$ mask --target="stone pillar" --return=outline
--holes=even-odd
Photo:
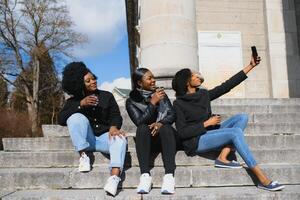
[[[274,98],[288,98],[295,95],[290,94],[297,86],[297,79],[300,79],[294,76],[299,73],[299,70],[297,68],[298,62],[298,58],[297,38],[296,33],[297,35],[295,16],[295,12],[290,9],[292,1],[288,0],[265,0],[266,8],[266,12],[268,35],[268,40],[270,60],[272,85],[272,93]]]
[[[194,0],[140,0],[140,67],[145,67],[150,69],[158,79],[158,85],[170,88],[170,80],[179,69],[186,68],[190,68],[193,70],[198,70],[197,41],[195,16],[195,4]]]

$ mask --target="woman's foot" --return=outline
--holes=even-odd
[[[79,160],[79,171],[82,172],[89,172],[91,169],[90,160],[88,156],[87,156],[85,152],[82,152]]]
[[[239,169],[243,167],[241,164],[236,161],[232,160],[234,161],[230,161],[226,160],[224,161],[222,160],[216,159],[215,162],[215,167],[220,168],[226,168]]]
[[[117,192],[118,185],[121,179],[119,179],[121,178],[115,175],[110,176],[107,180],[106,185],[105,183],[104,189],[107,193],[113,196],[115,196]]]
[[[163,177],[163,181],[161,189],[161,193],[164,194],[174,194],[175,192],[175,179],[173,175],[174,174],[167,174]]]
[[[276,181],[270,181],[272,182],[266,185],[259,183],[257,186],[258,188],[270,191],[276,191],[281,190],[285,188],[286,187],[280,184]]]
[[[143,173],[140,177],[140,181],[137,189],[137,193],[142,194],[148,194],[150,192],[152,183],[152,178],[149,173]]]

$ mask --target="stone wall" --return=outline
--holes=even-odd
[[[296,18],[297,27],[298,41],[298,51],[300,48],[300,1],[298,0],[294,0],[295,2]]]
[[[290,84],[291,88],[293,88],[291,92],[291,97],[300,97],[300,0],[294,0],[294,7],[292,8],[294,11],[296,19],[296,24],[297,24],[294,34],[293,46],[295,46],[293,54],[293,58],[291,60],[292,63],[290,64],[293,66],[290,74],[292,75],[290,76],[294,75],[293,80]],[[296,45],[297,43],[298,40],[298,46]]]
[[[267,41],[266,34],[265,17],[264,0],[242,0],[244,1],[236,0],[196,0],[196,9],[197,31],[237,31],[241,32],[242,45],[243,65],[248,65],[251,54],[250,46],[256,45],[259,54],[262,58],[261,64],[249,74],[248,78],[244,84],[245,92],[244,97],[271,97],[270,89],[271,85],[268,66],[268,52],[266,42]],[[236,66],[232,66],[232,69],[226,69],[227,73],[223,71],[215,72],[217,71],[207,69],[205,70],[207,74],[204,74],[207,80],[215,78],[217,73],[221,73],[216,77],[222,77],[225,79],[233,74],[236,70]],[[206,82],[208,89],[215,85],[210,85],[210,81]],[[242,70],[243,66],[237,66]],[[232,59],[238,59],[233,57]],[[219,80],[220,82],[224,80]]]

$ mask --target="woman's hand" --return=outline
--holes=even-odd
[[[150,131],[151,129],[151,134],[152,136],[156,136],[158,134],[159,130],[163,124],[159,122],[154,122],[156,123],[151,123],[153,124],[149,125]]]
[[[255,59],[252,55],[251,58],[249,65],[244,68],[243,70],[246,75],[249,71],[250,71],[256,66],[260,64],[261,59],[262,58],[258,57]]]
[[[204,126],[205,128],[209,126],[213,126],[221,123],[221,116],[217,115],[215,116],[213,116],[209,118],[209,119],[204,122]]]
[[[88,106],[96,106],[98,103],[98,97],[94,95],[91,95],[87,96],[80,101],[80,105],[81,107]]]
[[[111,126],[109,130],[109,139],[110,141],[113,137],[117,136],[121,138],[124,137],[126,137],[126,133],[122,130],[120,130],[115,126]]]
[[[155,105],[161,101],[165,96],[165,94],[164,90],[157,90],[152,96],[151,100],[150,101],[151,104]]]
[[[251,57],[250,64],[253,68],[258,65],[260,64],[261,58],[260,57],[256,57],[256,60],[252,55]]]

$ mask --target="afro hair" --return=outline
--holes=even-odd
[[[62,84],[62,88],[66,93],[75,97],[76,98],[83,98],[85,95],[84,90],[85,92],[84,77],[87,73],[91,72],[86,66],[83,62],[72,62],[68,64],[67,64],[64,69],[62,75],[63,73]],[[93,74],[95,78],[97,77]]]

